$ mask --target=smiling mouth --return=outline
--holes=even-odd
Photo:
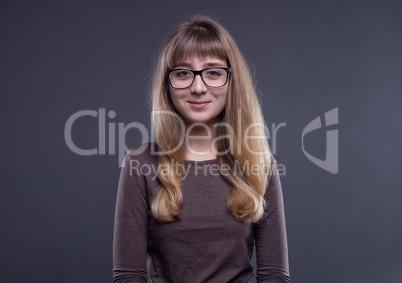
[[[207,106],[210,102],[209,101],[199,102],[193,102],[189,101],[189,103],[192,107],[197,108],[203,108]]]

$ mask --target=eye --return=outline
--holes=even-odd
[[[224,76],[224,70],[222,69],[209,69],[205,71],[205,75],[210,78],[218,78],[222,76],[223,74]]]
[[[176,70],[178,71],[174,71],[173,74],[174,76],[181,77],[191,77],[192,75],[192,73],[190,71],[186,70]]]

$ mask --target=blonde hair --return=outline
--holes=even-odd
[[[227,209],[232,212],[237,221],[256,222],[263,216],[265,204],[264,195],[266,190],[270,163],[270,154],[268,144],[266,139],[264,121],[260,105],[250,74],[248,66],[237,45],[228,31],[215,21],[208,17],[201,15],[197,15],[178,25],[168,36],[162,45],[153,79],[152,92],[152,111],[167,111],[179,114],[175,110],[170,96],[166,72],[184,59],[195,56],[203,57],[207,56],[216,57],[225,61],[231,69],[227,99],[225,107],[221,115],[222,121],[228,127],[218,127],[218,136],[231,136],[230,140],[220,138],[217,143],[219,152],[225,154],[217,155],[217,161],[220,169],[224,164],[230,171],[222,175],[233,187],[227,203]],[[158,170],[158,178],[161,184],[152,200],[151,207],[153,216],[161,222],[171,222],[180,217],[180,209],[183,202],[183,196],[180,188],[182,171],[182,166],[173,167],[173,161],[177,164],[184,164],[185,160],[183,147],[172,152],[172,148],[179,144],[182,137],[182,129],[178,119],[171,115],[152,115],[152,121],[155,133],[155,141],[160,151],[166,153],[158,156],[158,169],[163,168],[163,174]],[[239,168],[257,168],[262,168],[257,175],[250,170],[239,170]],[[244,139],[246,130],[249,136],[260,137],[257,139]],[[238,108],[242,111],[242,118],[238,118]],[[260,152],[256,154],[251,152]]]

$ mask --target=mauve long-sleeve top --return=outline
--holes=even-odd
[[[113,251],[113,278],[115,283],[128,283],[147,282],[147,270],[149,282],[160,283],[194,283],[251,282],[254,272],[251,261],[254,242],[256,247],[257,268],[256,275],[257,282],[275,283],[290,282],[288,260],[288,255],[282,190],[275,158],[271,154],[271,165],[267,190],[264,197],[267,203],[264,216],[258,223],[247,223],[235,220],[234,215],[225,208],[232,188],[219,172],[217,160],[195,161],[186,161],[181,188],[183,199],[181,210],[181,218],[171,223],[161,223],[153,218],[150,207],[151,200],[158,188],[159,182],[156,175],[157,156],[151,153],[151,147],[156,148],[154,143],[142,144],[145,149],[142,153],[131,154],[141,148],[139,147],[130,151],[125,156],[118,186],[115,219]]]

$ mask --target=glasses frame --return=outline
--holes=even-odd
[[[180,68],[167,71],[166,75],[167,75],[169,83],[173,88],[178,89],[185,89],[191,86],[194,82],[196,76],[199,74],[204,84],[209,87],[216,88],[224,86],[227,82],[229,78],[229,76],[231,72],[231,68],[229,67],[211,67],[200,70],[193,70],[184,68]],[[202,75],[202,74],[205,70],[209,70],[210,69],[220,69],[225,70],[227,74],[225,82],[221,85],[217,86],[211,86],[206,83]],[[181,71],[179,70],[191,71],[189,72],[193,73],[193,79],[191,83],[186,87],[180,88],[174,86],[171,80],[171,73],[175,71]]]

